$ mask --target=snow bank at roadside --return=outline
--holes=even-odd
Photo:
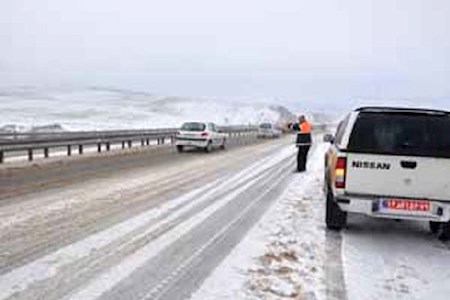
[[[323,228],[323,197],[321,191],[323,173],[323,154],[327,145],[319,145],[310,158],[309,171],[303,174],[292,174],[292,180],[286,190],[246,237],[216,269],[203,285],[193,296],[192,300],[223,299],[324,299],[326,291],[324,263],[326,259],[325,242],[325,234]]]

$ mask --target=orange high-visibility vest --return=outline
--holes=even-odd
[[[312,125],[307,121],[305,121],[299,124],[300,132],[302,134],[307,134],[311,133],[312,127]]]

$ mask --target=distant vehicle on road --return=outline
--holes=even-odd
[[[443,240],[449,240],[450,233],[450,112],[436,110],[366,107],[356,110],[348,115],[339,125],[335,136],[326,135],[324,139],[332,144],[325,157],[326,226],[331,229],[340,229],[346,226],[347,213],[358,213],[380,218],[421,220],[429,222],[430,230]]]
[[[277,128],[274,124],[268,123],[262,123],[261,125],[260,123],[258,130],[258,135],[257,133],[258,138],[279,138],[281,135],[281,130]]]
[[[178,151],[181,152],[188,148],[200,148],[209,153],[215,148],[225,149],[226,145],[226,134],[219,132],[216,125],[213,123],[193,122],[189,122],[183,124],[176,138],[176,146]]]

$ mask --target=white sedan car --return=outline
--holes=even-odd
[[[219,132],[216,125],[213,123],[193,122],[189,122],[183,124],[176,138],[176,146],[178,151],[181,152],[187,147],[194,148],[200,148],[205,150],[205,152],[211,152],[213,148],[218,148],[225,149],[226,143],[226,134]]]

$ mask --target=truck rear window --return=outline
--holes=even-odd
[[[442,115],[411,113],[373,113],[368,112],[360,114],[356,122],[350,137],[348,151],[352,152],[394,155],[415,156],[438,157],[450,158],[450,116],[446,115]]]

